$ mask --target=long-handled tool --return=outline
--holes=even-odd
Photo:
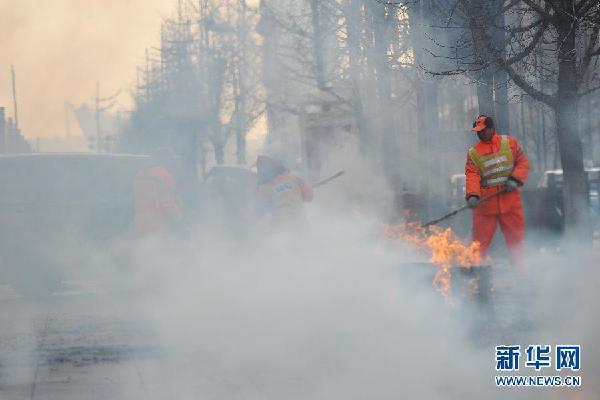
[[[458,213],[469,208],[469,205],[465,205],[443,216],[436,219],[430,221],[422,225],[424,228],[442,221],[453,216]],[[506,192],[506,189],[504,189],[484,197],[479,200],[479,204],[499,195]]]
[[[325,179],[315,183],[311,186],[314,188],[324,185],[337,178],[345,174],[345,172],[346,171],[342,170],[331,176]]]

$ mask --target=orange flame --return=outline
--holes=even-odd
[[[396,240],[401,240],[410,244],[422,251],[429,254],[431,262],[438,267],[432,284],[445,296],[449,294],[451,283],[451,267],[464,267],[468,268],[480,264],[481,258],[479,250],[480,246],[478,242],[474,242],[469,245],[465,244],[460,238],[455,235],[451,228],[444,229],[437,226],[432,226],[427,229],[415,222],[407,222],[394,225],[384,225],[383,232],[386,237]]]

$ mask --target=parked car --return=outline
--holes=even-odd
[[[563,232],[564,228],[563,193],[563,172],[561,169],[545,171],[543,175],[540,179],[536,187],[523,192],[523,201],[528,221],[527,227],[535,230],[553,234],[559,234]],[[599,192],[600,184],[600,168],[586,168],[586,173],[588,180],[588,186],[591,216],[594,223],[598,223],[600,214]]]
[[[209,227],[219,229],[228,234],[241,235],[245,234],[248,227],[255,223],[256,209],[256,197],[257,177],[255,172],[247,168],[236,166],[215,166],[209,171],[200,187],[199,206],[200,215],[199,223]]]
[[[55,154],[2,155],[0,162],[0,279],[14,283],[20,290],[32,293],[47,292],[48,287],[65,277],[58,272],[76,268],[90,257],[84,250],[90,243],[100,248],[128,234],[133,219],[132,184],[136,173],[148,163],[149,158],[145,156],[110,154]]]
[[[587,176],[590,205],[592,211],[596,216],[600,214],[600,201],[599,197],[600,189],[600,168],[598,167],[585,168],[586,177]],[[563,172],[561,168],[556,170],[552,170],[546,171],[538,184],[538,188],[547,188],[550,190],[558,191],[562,190],[563,180]]]

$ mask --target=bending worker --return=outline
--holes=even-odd
[[[296,225],[296,227],[306,227],[306,217],[304,212],[303,203],[312,201],[313,193],[311,186],[299,177],[291,173],[281,162],[269,157],[262,155],[258,157],[256,164],[257,168],[259,207],[259,214],[270,214],[271,228],[279,228],[285,226]]]
[[[468,150],[465,170],[466,178],[466,201],[473,210],[472,229],[473,241],[479,241],[482,258],[486,256],[498,224],[499,224],[507,244],[511,263],[517,272],[524,273],[520,261],[524,238],[525,220],[518,187],[524,184],[527,178],[529,169],[529,163],[517,140],[513,137],[497,134],[492,117],[480,115],[473,124],[472,131],[477,134],[479,141]],[[500,191],[505,192],[479,204],[479,199]]]
[[[164,238],[171,237],[177,232],[182,220],[182,212],[177,198],[176,181],[168,166],[175,157],[174,151],[167,147],[156,150],[151,159],[151,165],[137,173],[134,184],[134,221],[137,234],[141,237],[151,236]]]

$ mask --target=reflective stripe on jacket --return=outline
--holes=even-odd
[[[472,150],[467,153],[465,170],[466,180],[466,197],[474,195],[481,198],[502,190],[504,181],[510,176],[522,184],[526,181],[529,169],[529,163],[517,140],[511,136],[504,136],[510,150],[510,155],[512,158],[512,165],[510,173],[505,177],[501,175],[508,171],[501,171],[493,172],[483,178],[479,168],[471,157]],[[483,203],[474,211],[478,213],[488,214],[496,214],[509,212],[521,208],[520,191],[516,190],[512,192],[502,194]],[[489,141],[479,141],[473,147],[474,151],[479,155],[484,156],[489,163],[487,167],[490,170],[496,169],[492,165],[497,166],[491,160],[496,159],[499,154],[501,159],[502,136],[494,134]],[[502,184],[490,185],[489,178],[495,179],[499,178],[503,181]],[[498,160],[504,167],[504,159]],[[497,173],[501,174],[496,177],[492,175]],[[508,154],[503,155],[508,159]]]
[[[303,181],[298,177],[288,172],[284,172],[273,179],[260,185],[258,189],[263,204],[263,208],[270,212],[281,208],[298,206],[307,201],[312,200],[312,189]]]
[[[514,166],[514,162],[512,152],[509,143],[508,136],[502,135],[500,142],[500,147],[499,151],[486,154],[479,154],[475,147],[471,147],[468,153],[474,164],[478,167],[481,180],[481,186],[485,187],[496,186],[504,184],[512,173]]]

